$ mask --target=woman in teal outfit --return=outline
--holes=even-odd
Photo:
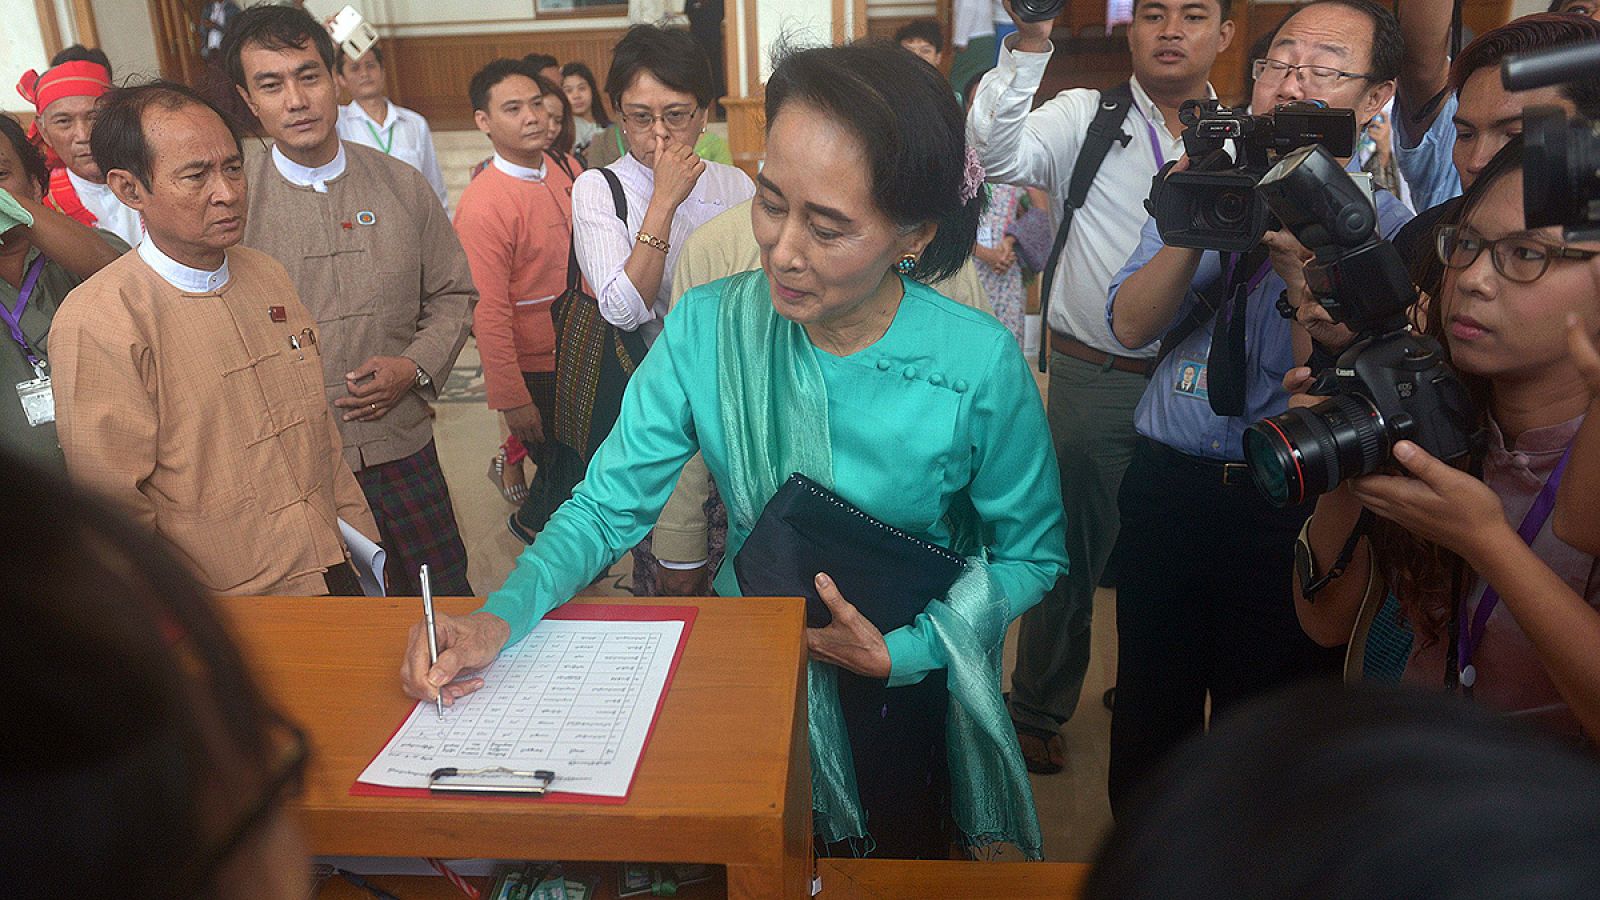
[[[402,677],[408,693],[457,700],[483,683],[460,672],[481,667],[620,557],[652,526],[687,459],[700,450],[729,505],[728,559],[734,558],[766,502],[791,472],[804,472],[879,520],[970,556],[967,573],[908,626],[882,635],[819,573],[816,586],[835,614],[828,627],[808,630],[814,802],[820,843],[886,856],[945,857],[953,840],[971,846],[1006,840],[1037,856],[1040,842],[1026,775],[1000,699],[999,657],[1007,624],[1037,601],[1066,565],[1058,472],[1036,384],[1010,333],[995,318],[952,302],[922,284],[954,273],[971,249],[982,204],[981,171],[965,146],[962,114],[937,73],[892,46],[867,44],[793,52],[779,62],[767,87],[768,154],[751,212],[763,268],[696,288],[683,297],[629,386],[617,427],[596,453],[584,481],[482,609],[466,617],[439,617],[440,658],[430,669],[424,629],[414,628]],[[720,594],[738,594],[731,565],[715,578]]]

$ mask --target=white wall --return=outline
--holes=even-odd
[[[112,64],[114,79],[119,84],[127,83],[130,76],[152,78],[160,75],[154,28],[146,0],[92,0],[101,47],[107,54]]]
[[[0,110],[14,111],[23,110],[32,111],[31,106],[16,93],[15,86],[23,73],[31,69],[41,71],[47,67],[49,57],[44,45],[33,0],[0,0],[0,48]]]
[[[1541,0],[1513,0],[1511,15],[1514,18],[1533,13],[1541,13],[1547,11],[1548,3]]]

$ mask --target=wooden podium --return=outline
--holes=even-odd
[[[348,790],[415,703],[400,690],[398,672],[409,628],[421,619],[421,603],[410,598],[222,598],[238,639],[270,694],[309,735],[313,753],[304,794],[295,802],[313,854],[400,857],[488,858],[707,863],[725,865],[730,898],[808,897],[811,872],[809,753],[805,720],[804,611],[800,600],[696,598],[687,600],[575,599],[571,603],[694,605],[699,611],[626,803],[620,805],[549,803],[536,799],[354,797]],[[478,608],[477,599],[447,599],[438,602],[440,610],[457,615]]]

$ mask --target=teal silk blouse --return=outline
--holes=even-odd
[[[1036,383],[1010,332],[989,314],[965,307],[908,278],[903,299],[890,327],[876,343],[844,358],[813,348],[827,387],[835,491],[871,515],[929,541],[948,547],[951,536],[942,518],[954,495],[966,488],[982,521],[994,587],[1007,598],[1013,619],[1038,601],[1067,565],[1058,468]],[[521,557],[504,585],[489,596],[484,608],[511,624],[511,644],[645,537],[665,504],[685,463],[698,449],[718,484],[730,483],[726,446],[719,409],[717,331],[722,280],[690,290],[665,320],[663,332],[629,383],[616,428],[596,452],[584,480]],[[885,636],[892,663],[891,686],[912,683],[944,665],[926,634],[926,614]],[[726,559],[733,560],[748,534],[730,516]],[[720,595],[738,595],[732,564],[724,564],[714,583]]]

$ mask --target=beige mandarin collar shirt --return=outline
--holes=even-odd
[[[213,273],[182,266],[146,240],[139,251],[119,258],[70,293],[55,316],[50,337],[58,432],[69,474],[76,483],[107,497],[146,528],[162,536],[207,589],[220,594],[325,594],[324,570],[346,560],[336,520],[341,517],[374,540],[377,529],[354,476],[342,460],[339,435],[323,396],[316,323],[299,301],[282,267],[266,255],[239,246],[228,251],[226,264]]]
[[[429,402],[436,399],[467,337],[477,297],[464,251],[448,218],[425,179],[411,166],[364,146],[341,142],[334,160],[320,167],[299,166],[275,148],[252,163],[245,245],[267,253],[285,267],[302,301],[317,321],[324,367],[323,386],[328,404],[348,395],[345,376],[376,356],[407,357],[429,374],[431,385],[409,389],[379,420],[346,422],[336,413],[347,463],[355,471],[409,457],[434,440]]]

